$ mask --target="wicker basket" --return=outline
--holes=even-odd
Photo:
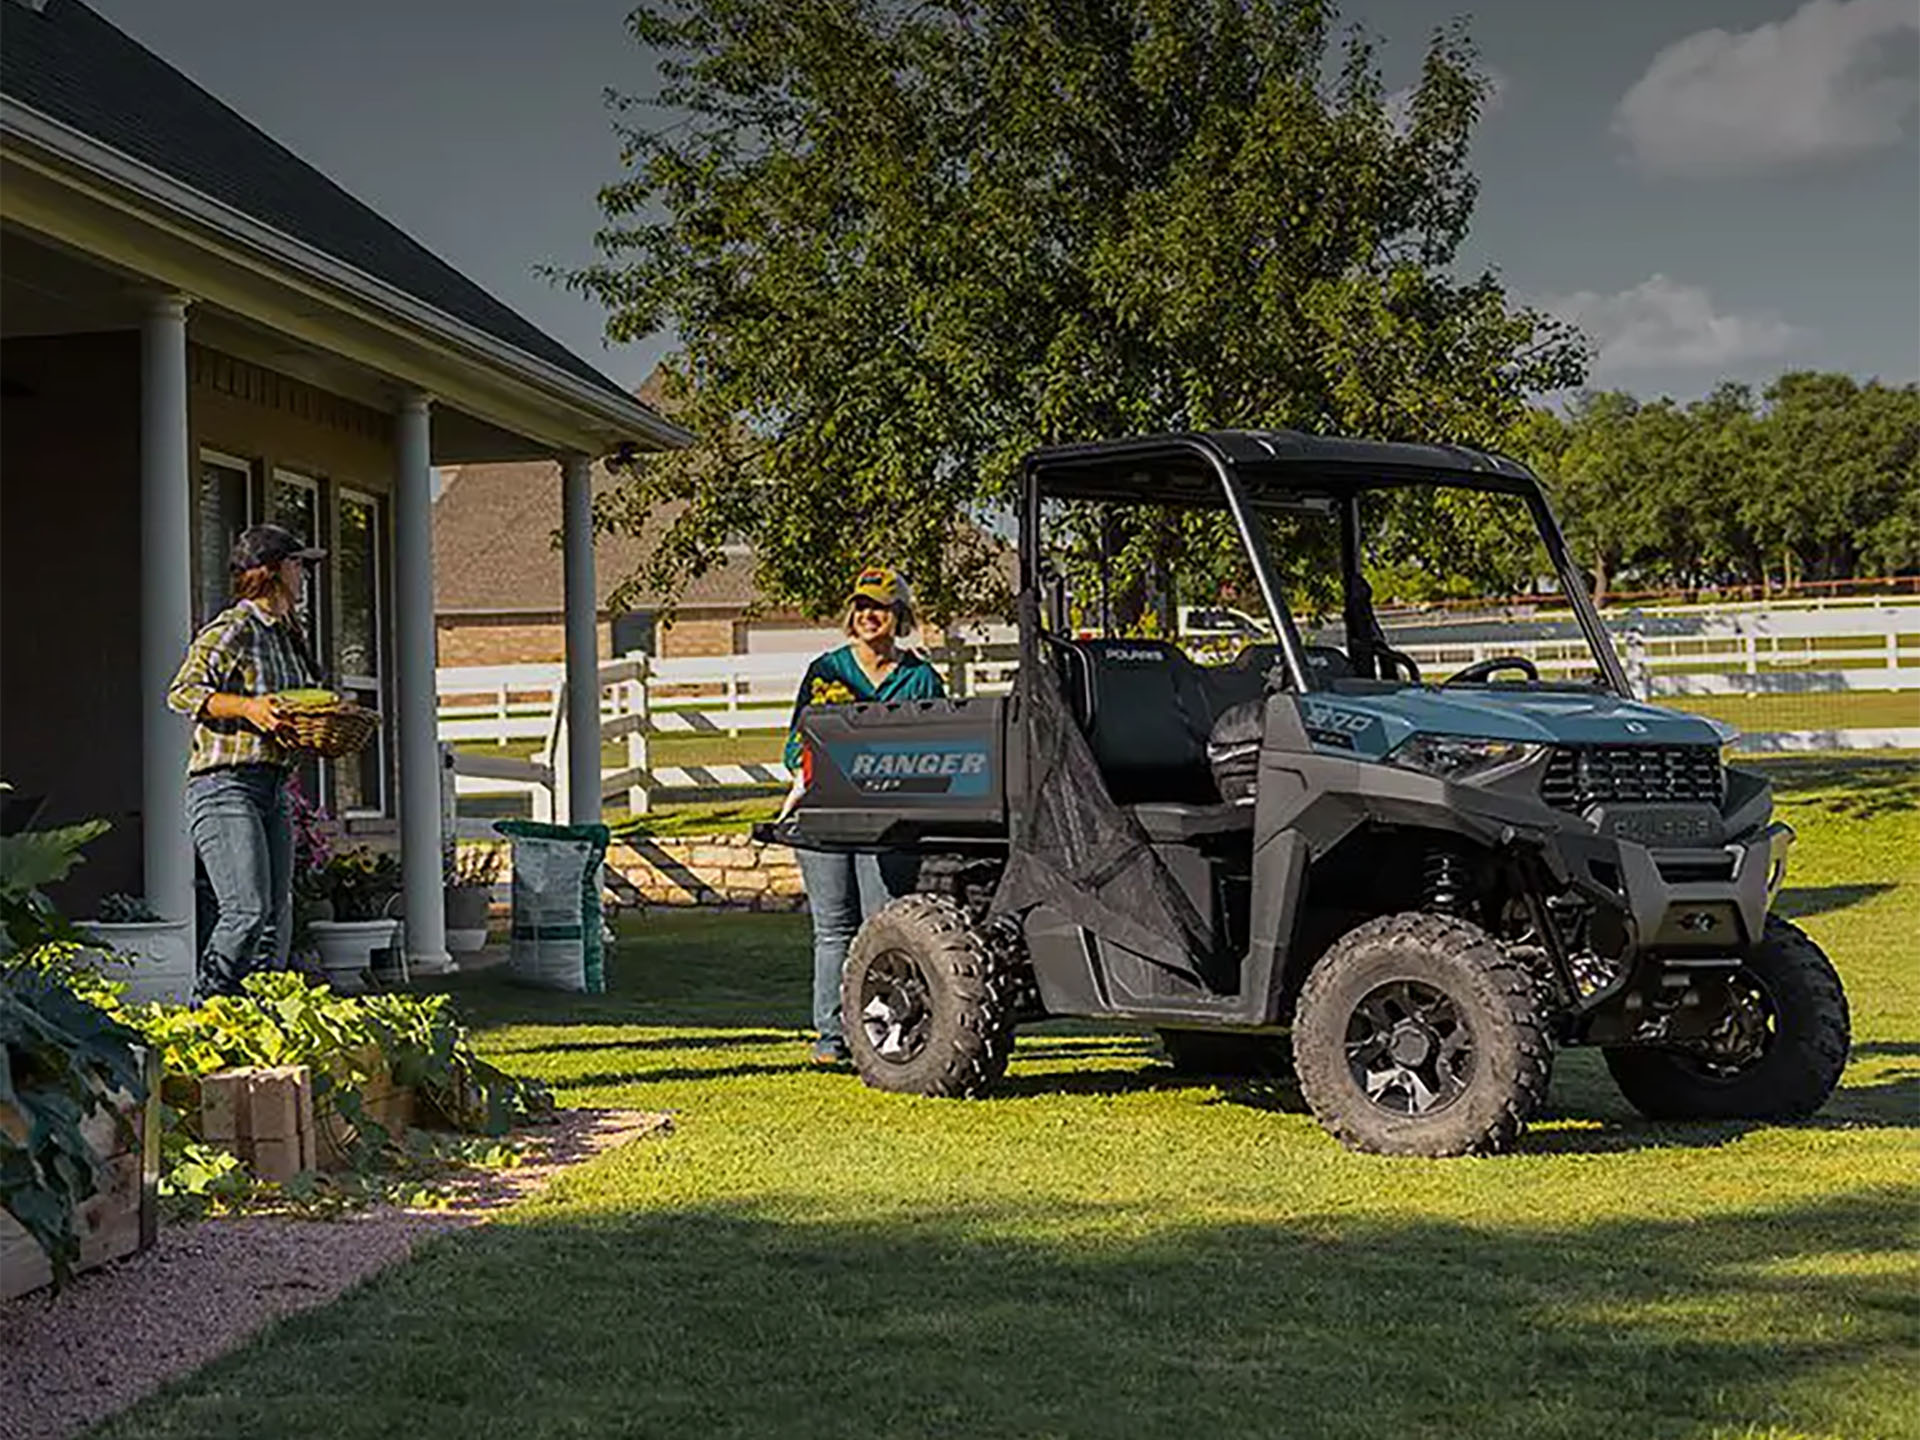
[[[357,752],[370,741],[378,724],[376,712],[346,701],[312,704],[287,707],[280,712],[284,723],[278,738],[288,748],[335,759]]]

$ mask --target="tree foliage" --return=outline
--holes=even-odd
[[[1451,269],[1476,199],[1468,143],[1488,86],[1462,30],[1436,32],[1405,114],[1388,105],[1371,39],[1341,26],[1328,0],[825,0],[660,0],[633,13],[632,34],[654,57],[661,83],[655,101],[616,99],[628,168],[600,194],[599,260],[566,280],[607,307],[609,337],[624,341],[671,326],[683,348],[670,360],[669,403],[701,440],[694,450],[641,460],[601,504],[600,523],[634,532],[663,507],[677,513],[637,580],[670,595],[739,537],[753,543],[763,593],[818,613],[838,602],[855,567],[884,560],[906,570],[935,619],[1003,602],[985,519],[1005,507],[1022,453],[1044,442],[1182,429],[1254,425],[1498,446],[1525,420],[1528,396],[1579,382],[1585,354],[1576,335],[1541,313],[1513,305],[1492,272],[1462,277]],[[1204,526],[1138,525],[1113,539],[1113,578],[1135,588],[1154,567],[1206,570],[1214,535]]]
[[[1761,587],[1920,571],[1920,387],[1862,383],[1840,374],[1793,372],[1781,376],[1758,397],[1746,386],[1726,385],[1687,406],[1665,399],[1644,402],[1619,391],[1583,395],[1565,416],[1538,411],[1521,433],[1518,449],[1548,483],[1575,553],[1602,593],[1629,581],[1637,588]]]

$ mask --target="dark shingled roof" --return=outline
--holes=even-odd
[[[5,39],[0,45],[0,95],[49,117],[262,224],[293,237],[453,318],[579,379],[630,400],[628,392],[486,292],[219,100],[76,0],[49,0],[41,11],[19,4],[0,4]]]

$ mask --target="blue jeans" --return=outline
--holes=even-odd
[[[919,864],[915,856],[892,853],[830,853],[803,849],[796,851],[812,920],[814,973],[813,998],[813,1024],[822,1044],[840,1044],[844,1034],[840,1000],[841,981],[849,947],[863,920],[885,906],[892,899],[912,891]]]
[[[218,914],[201,947],[196,991],[202,996],[237,993],[241,979],[256,970],[283,968],[292,933],[292,833],[286,795],[286,772],[278,766],[250,763],[189,776],[186,806],[193,845],[213,891]]]

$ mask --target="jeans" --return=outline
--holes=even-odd
[[[201,996],[238,993],[240,980],[256,970],[284,968],[291,939],[293,841],[286,795],[286,772],[278,766],[250,763],[189,776],[186,807],[194,847],[213,891],[218,914],[202,945],[196,989]]]
[[[885,906],[890,900],[911,891],[917,878],[918,857],[893,852],[848,854],[801,850],[797,854],[811,914],[813,937],[813,1024],[822,1044],[839,1044],[844,1035],[841,1007],[841,981],[849,947],[863,920]]]

